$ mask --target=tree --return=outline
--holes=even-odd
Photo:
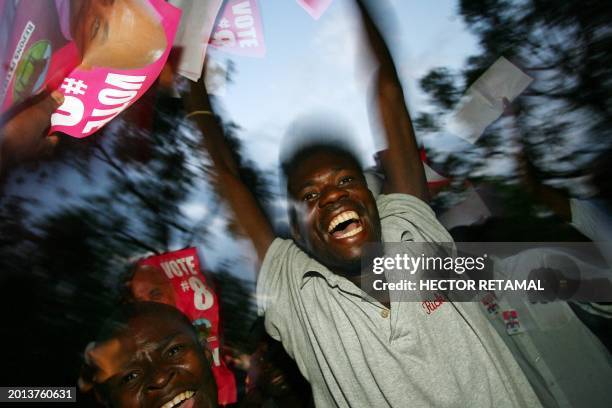
[[[517,117],[512,127],[520,134],[524,149],[543,180],[560,182],[588,172],[590,159],[610,145],[612,126],[612,104],[610,98],[612,87],[612,73],[608,68],[612,62],[612,54],[608,51],[612,46],[612,31],[609,26],[612,10],[605,2],[593,1],[536,0],[460,0],[458,11],[469,29],[477,36],[482,52],[468,58],[463,69],[457,72],[442,68],[434,69],[421,79],[421,87],[430,95],[434,111],[420,114],[416,123],[424,131],[436,131],[441,114],[451,110],[468,87],[502,55],[536,79],[516,104],[515,111]],[[451,165],[468,165],[468,175],[477,176],[490,166],[490,158],[508,153],[508,134],[503,121],[491,126],[476,146],[476,155],[461,157],[465,152],[451,158]],[[508,172],[505,180],[512,179],[512,172]]]
[[[101,133],[80,141],[64,140],[59,148],[58,160],[73,167],[92,183],[92,188],[69,188],[76,197],[71,203],[53,202],[36,202],[25,196],[7,195],[0,202],[0,257],[4,330],[10,350],[17,350],[3,360],[5,383],[29,385],[75,384],[83,350],[88,341],[94,339],[102,322],[116,305],[119,278],[134,259],[149,253],[205,242],[210,225],[210,215],[195,223],[180,211],[182,206],[192,198],[195,191],[204,188],[207,204],[216,209],[213,190],[206,182],[206,158],[199,146],[201,137],[186,119],[180,101],[153,89],[148,95],[114,121]],[[221,299],[229,327],[225,336],[238,336],[237,343],[245,343],[239,333],[248,333],[253,315],[249,286],[225,272],[219,274],[220,286],[227,297]],[[266,181],[252,163],[242,157],[237,124],[226,124],[241,168],[258,194],[264,195]],[[37,169],[47,180],[53,177],[57,164],[47,162]],[[218,211],[211,211],[212,216],[222,216]]]

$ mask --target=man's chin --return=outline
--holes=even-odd
[[[356,275],[360,274],[362,257],[365,245],[373,240],[370,233],[365,231],[353,237],[341,239],[336,239],[328,236],[323,238],[319,243],[320,248],[314,247],[308,248],[308,252],[313,256],[321,263],[333,272],[342,275]]]
[[[330,251],[333,257],[338,263],[358,268],[361,262],[362,256],[364,253],[364,249],[369,240],[363,237],[363,239],[355,240],[354,242],[346,243],[330,243]]]
[[[363,254],[362,246],[355,246],[357,247],[345,248],[328,248],[333,251],[328,251],[327,262],[323,262],[330,270],[345,273],[358,273],[361,268],[362,252]]]

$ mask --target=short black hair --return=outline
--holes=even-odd
[[[289,177],[292,173],[304,159],[308,158],[318,153],[323,152],[347,158],[355,164],[358,168],[363,170],[363,164],[354,150],[347,147],[346,144],[339,141],[314,141],[314,142],[303,145],[293,151],[281,160],[281,169],[287,188],[289,187]]]
[[[364,168],[359,151],[359,141],[352,137],[354,133],[347,122],[339,121],[339,116],[329,113],[315,112],[296,119],[290,126],[281,143],[279,160],[281,173],[285,186],[288,187],[289,176],[303,160],[319,152],[325,152],[348,158],[360,169]]]
[[[146,301],[137,301],[123,304],[104,322],[96,339],[99,342],[115,337],[128,328],[130,321],[138,317],[146,315],[158,315],[162,314],[170,316],[172,319],[181,321],[193,331],[194,335],[197,335],[196,331],[188,317],[175,307],[161,303]]]

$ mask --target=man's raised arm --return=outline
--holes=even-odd
[[[430,200],[424,171],[415,137],[411,119],[405,103],[403,91],[389,50],[380,32],[374,23],[365,4],[366,0],[356,0],[361,14],[364,27],[372,53],[378,64],[378,70],[375,87],[375,94],[380,117],[386,134],[388,149],[382,159],[386,180],[383,192],[389,193],[407,193],[426,201]]]
[[[267,250],[274,238],[273,230],[266,216],[259,206],[254,196],[240,178],[237,165],[226,141],[221,123],[214,113],[204,83],[203,74],[199,81],[192,84],[190,93],[185,97],[185,104],[190,114],[190,118],[195,121],[202,133],[203,144],[211,159],[217,179],[218,190],[229,205],[236,220],[251,240],[256,250],[260,263],[263,259]]]

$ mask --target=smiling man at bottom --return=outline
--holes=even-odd
[[[93,389],[98,400],[106,406],[121,408],[143,407],[162,408],[217,408],[217,393],[209,361],[188,318],[175,308],[164,304],[151,302],[139,302],[126,305],[106,326],[107,337],[95,343],[91,343],[85,353],[86,364],[78,383],[82,391]]]
[[[452,242],[426,202],[428,198],[424,172],[402,90],[391,56],[361,1],[357,1],[373,53],[379,64],[375,94],[389,150],[383,161],[386,178],[385,193],[376,202],[368,189],[359,161],[341,145],[315,144],[301,148],[287,159],[283,169],[287,179],[292,240],[275,239],[268,220],[241,179],[217,118],[212,115],[203,80],[193,87],[187,103],[203,135],[204,144],[214,165],[217,187],[230,206],[237,221],[251,240],[262,263],[257,284],[259,311],[265,313],[265,326],[270,335],[281,342],[311,386],[317,407],[536,407],[540,405],[525,377],[505,346],[476,305],[442,302],[432,311],[414,302],[389,302],[382,297],[375,300],[360,289],[360,260],[364,244],[371,242]]]

